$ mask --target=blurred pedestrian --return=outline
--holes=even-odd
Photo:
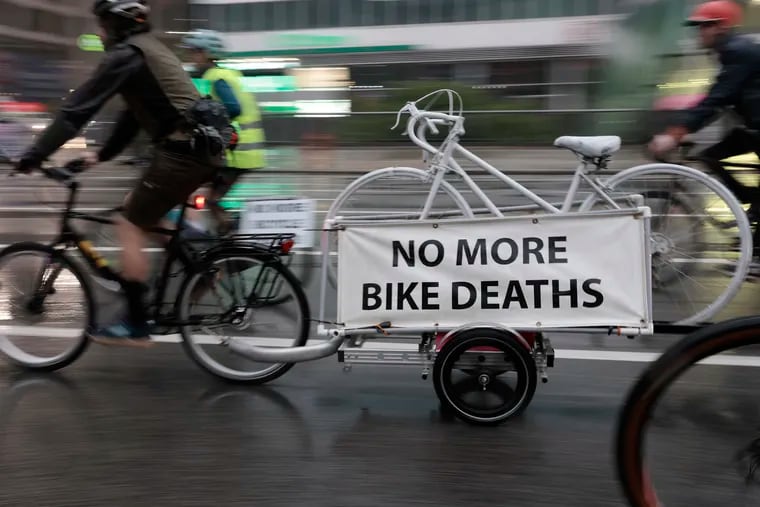
[[[221,34],[211,30],[197,30],[184,38],[181,46],[188,51],[191,59],[205,82],[210,85],[210,95],[224,105],[237,130],[237,146],[227,152],[226,167],[218,172],[206,201],[218,225],[218,233],[227,234],[232,227],[230,218],[220,204],[221,200],[247,171],[263,168],[265,164],[265,139],[260,110],[253,94],[245,91],[241,72],[219,67],[216,62],[225,56],[226,50]]]

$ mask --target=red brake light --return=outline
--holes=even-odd
[[[284,241],[281,243],[281,252],[284,254],[288,254],[293,247],[295,243],[293,239],[289,239]]]
[[[199,195],[194,197],[194,208],[198,210],[202,210],[205,208],[206,200],[205,196],[201,195]]]

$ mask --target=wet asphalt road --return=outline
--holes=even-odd
[[[679,336],[656,336],[630,340],[618,337],[563,335],[553,338],[558,360],[547,385],[539,384],[533,403],[521,417],[495,428],[475,428],[442,415],[430,381],[421,381],[418,367],[356,366],[347,375],[333,357],[298,366],[267,387],[250,388],[222,383],[198,368],[177,345],[163,344],[147,351],[105,349],[94,344],[77,363],[53,375],[29,375],[0,361],[0,506],[99,506],[103,505],[220,506],[366,506],[395,505],[623,506],[613,469],[611,446],[616,415],[627,390],[644,365],[637,353],[659,352]],[[0,184],[0,243],[6,244],[31,235],[44,240],[55,227],[54,215],[34,192]],[[715,366],[688,384],[691,403],[679,406],[682,413],[712,407],[716,399],[757,401],[745,393],[757,386],[756,369]],[[260,175],[259,182],[278,186],[278,191],[317,197],[322,212],[352,175]],[[90,174],[82,205],[100,209],[117,203],[131,182],[104,169]],[[671,505],[714,505],[720,500],[709,478],[675,487]],[[752,314],[756,309],[757,285],[748,284],[721,317]],[[685,438],[681,455],[697,456],[703,443]],[[316,276],[306,285],[313,313],[318,309]],[[758,425],[753,413],[737,410],[742,425]],[[549,189],[562,187],[545,175],[537,183]],[[674,436],[690,435],[691,428],[673,427]],[[106,312],[114,311],[105,292],[101,295]]]
[[[475,428],[442,417],[430,383],[421,381],[415,369],[392,367],[358,367],[348,376],[330,359],[299,366],[267,388],[233,387],[216,381],[194,367],[177,346],[163,345],[148,352],[93,349],[78,363],[57,376],[19,377],[3,368],[0,384],[0,504],[21,506],[168,505],[376,506],[381,505],[564,505],[609,506],[622,504],[611,468],[610,433],[622,394],[641,365],[562,361],[554,381],[542,386],[526,415],[498,428]]]

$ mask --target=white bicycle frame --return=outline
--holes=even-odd
[[[581,184],[585,182],[617,211],[621,209],[599,184],[587,175],[589,165],[598,166],[593,160],[579,155],[581,162],[575,170],[569,190],[562,204],[558,207],[542,198],[460,145],[459,140],[464,133],[464,116],[418,110],[416,103],[430,96],[443,93],[458,95],[454,90],[439,90],[407,104],[399,112],[395,129],[402,113],[409,112],[411,116],[405,132],[415,144],[433,156],[428,172],[434,177],[421,215],[414,214],[417,219],[424,220],[428,218],[436,196],[449,171],[460,176],[471,190],[485,205],[484,210],[497,217],[504,217],[503,211],[537,210],[542,209],[549,213],[556,214],[570,212]],[[459,153],[507,185],[531,200],[535,204],[499,208],[493,202],[453,157],[454,152]],[[320,323],[317,335],[334,337],[367,334],[367,329],[332,328]],[[438,134],[437,123],[450,125],[449,133],[438,149],[425,140],[426,129]],[[326,310],[327,266],[323,262],[321,277],[320,320],[324,322]],[[438,217],[464,212],[466,218],[475,218],[474,212],[463,199],[459,200],[464,209],[450,212],[435,212]],[[628,329],[618,329],[618,333],[628,335],[652,334],[653,329],[651,322],[642,328]],[[384,329],[387,335],[405,335],[431,331],[430,329]],[[382,215],[362,216],[359,222],[381,219],[399,220],[403,215]],[[600,332],[600,328],[578,328],[570,332]],[[327,244],[323,243],[323,255],[326,259],[332,253],[326,250]],[[352,223],[356,221],[340,219],[336,225]],[[650,245],[646,244],[647,259],[650,255]],[[648,290],[651,291],[651,281],[647,280]],[[642,205],[642,198],[634,206]],[[451,186],[450,191],[460,193]],[[452,331],[449,329],[440,329],[437,331]],[[627,198],[636,200],[634,195]],[[353,183],[360,183],[361,178]]]
[[[612,154],[591,157],[572,149],[580,161],[573,174],[563,202],[552,203],[537,195],[459,144],[460,137],[465,133],[461,98],[454,90],[438,90],[404,106],[398,113],[395,129],[404,113],[411,114],[405,132],[414,144],[421,148],[425,156],[426,169],[407,167],[388,167],[372,171],[350,183],[334,202],[323,225],[322,259],[337,254],[329,251],[327,236],[342,224],[347,226],[357,222],[406,219],[425,220],[448,217],[473,219],[477,214],[502,218],[505,212],[564,214],[590,211],[595,203],[606,203],[611,211],[644,206],[645,198],[643,194],[616,190],[617,185],[635,177],[663,177],[666,182],[673,176],[684,177],[701,183],[720,197],[735,218],[741,241],[740,254],[729,285],[718,297],[700,311],[675,321],[676,325],[691,325],[706,321],[731,301],[740,288],[752,260],[752,234],[746,214],[740,203],[726,187],[714,178],[690,167],[658,162],[629,167],[601,181],[593,173],[604,169]],[[332,209],[368,182],[385,176],[409,178],[430,186],[421,212],[395,212],[362,213],[360,217],[343,217]],[[453,155],[460,155],[527,199],[531,203],[499,207],[492,201],[455,159]],[[457,174],[471,191],[486,207],[473,209],[469,202],[445,177],[449,173]],[[449,113],[427,111],[428,107],[419,110],[416,104],[428,97],[449,94]],[[434,147],[424,138],[427,130],[438,133],[437,125],[446,124],[450,131],[438,148]],[[438,193],[444,193],[454,200],[455,206],[431,211]],[[587,196],[577,199],[580,187],[584,182],[592,190]],[[322,298],[326,297],[327,273],[327,267],[322,272]],[[453,112],[453,96],[459,97],[460,105],[458,115]],[[324,321],[325,312],[323,307],[320,313],[320,320]],[[581,203],[577,209],[572,209],[575,203]]]
[[[432,184],[421,215],[415,214],[415,219],[428,219],[435,198],[441,187],[456,200],[459,208],[454,212],[434,213],[437,217],[464,213],[465,218],[474,218],[473,210],[456,189],[444,179],[448,171],[459,175],[471,190],[485,205],[484,210],[496,217],[504,217],[503,211],[513,211],[537,209],[552,214],[569,214],[581,184],[585,181],[594,192],[582,202],[579,212],[587,212],[597,197],[610,205],[613,209],[598,213],[621,213],[621,208],[609,194],[615,184],[635,174],[648,174],[663,171],[704,181],[707,177],[699,171],[683,166],[661,163],[644,165],[628,168],[601,184],[588,176],[590,166],[602,170],[610,156],[591,157],[576,153],[581,162],[576,169],[564,201],[558,205],[548,202],[458,144],[460,137],[465,133],[463,116],[453,114],[452,97],[458,94],[452,90],[439,90],[405,106],[398,114],[398,120],[405,111],[411,114],[406,130],[408,137],[427,154],[433,155],[427,171],[413,168],[388,168],[377,170],[357,179],[346,188],[341,195],[347,195],[366,182],[366,176],[375,177],[379,174],[392,174],[396,171],[414,177],[431,175]],[[457,329],[363,328],[357,329],[349,328],[344,324],[326,321],[328,273],[328,257],[337,253],[330,252],[326,234],[336,233],[345,226],[370,222],[377,219],[397,220],[403,217],[395,213],[380,217],[363,215],[358,219],[346,219],[336,215],[326,221],[323,228],[320,306],[317,334],[328,339],[318,344],[279,350],[248,346],[232,341],[230,349],[258,362],[297,362],[322,358],[334,353],[346,342],[353,353],[362,346],[366,336],[378,333],[402,337],[421,333],[456,332],[470,325],[466,324]],[[463,156],[530,200],[534,204],[498,208],[452,156],[456,153]],[[722,196],[736,218],[741,237],[750,239],[743,241],[739,267],[732,280],[735,285],[731,291],[724,292],[714,304],[720,308],[732,298],[748,269],[752,249],[749,222],[739,202],[716,180],[711,189],[722,188]],[[652,300],[648,297],[649,320],[641,323],[641,327],[617,329],[607,327],[581,328],[562,328],[564,332],[603,333],[633,336],[653,333]],[[428,97],[448,92],[450,100],[450,114],[418,110],[416,103]],[[433,146],[424,138],[427,129],[437,134],[436,124],[446,124],[450,126],[449,132],[439,148]],[[381,361],[400,361],[408,363],[401,355],[406,354],[395,350],[367,351],[371,355],[378,355]],[[642,195],[624,195],[631,208],[641,209],[644,200]],[[644,241],[646,270],[651,273],[651,241]],[[646,292],[651,295],[652,283],[649,275],[646,282]],[[645,235],[650,238],[650,223],[647,219]],[[352,362],[361,362],[365,359],[352,356]],[[357,342],[347,342],[348,337],[357,337]],[[422,363],[428,364],[432,359],[422,357]],[[647,207],[646,214],[648,219],[652,217]],[[709,311],[714,313],[718,310],[710,306]],[[543,327],[541,331],[554,331]]]
[[[407,103],[399,112],[399,117],[406,111],[412,116],[407,124],[406,135],[427,154],[433,155],[428,170],[434,177],[420,219],[427,219],[436,196],[447,173],[452,172],[459,176],[469,188],[484,204],[486,208],[474,210],[478,212],[486,211],[497,217],[503,217],[503,211],[525,211],[541,209],[549,213],[568,213],[576,202],[576,196],[582,183],[586,183],[599,197],[616,209],[621,208],[608,194],[599,182],[588,176],[589,166],[600,167],[594,160],[578,155],[580,162],[574,173],[567,193],[562,203],[558,206],[545,200],[470,151],[459,143],[461,137],[465,134],[464,117],[458,115],[418,110],[416,103],[432,95],[443,93],[457,94],[450,90],[439,90],[416,101]],[[497,207],[493,202],[454,158],[455,153],[462,156],[534,203],[526,205],[505,207]],[[437,124],[450,124],[449,133],[438,149],[427,142],[425,132],[429,130],[438,134]],[[465,211],[467,216],[472,217],[474,211],[469,207]]]

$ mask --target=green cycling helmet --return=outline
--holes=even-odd
[[[202,29],[193,32],[185,37],[182,42],[181,47],[188,49],[197,49],[206,51],[211,57],[215,59],[223,57],[226,51],[225,43],[220,33],[215,31]]]

